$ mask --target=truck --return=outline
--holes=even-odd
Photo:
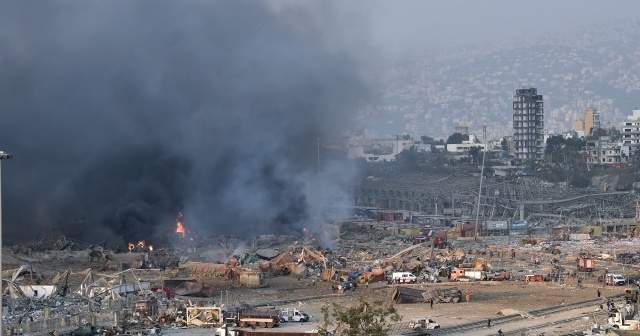
[[[413,319],[409,324],[409,328],[410,328],[414,331],[426,330],[439,329],[440,325],[433,320],[429,318],[416,318],[418,319]]]
[[[295,308],[281,308],[281,317],[283,322],[305,322],[309,321],[309,315],[306,313],[302,311]]]
[[[526,282],[543,282],[544,280],[544,276],[541,274],[526,274],[521,277],[520,280]]]
[[[590,257],[586,256],[580,256],[576,259],[578,271],[585,272],[592,272],[595,268],[595,258]]]
[[[277,327],[282,319],[280,310],[273,308],[247,308],[243,307],[238,310],[235,316],[235,323],[241,328],[249,326],[253,327],[258,326],[265,328],[270,328]]]
[[[473,280],[486,280],[487,276],[485,271],[475,269],[455,268],[451,271],[450,276],[450,280],[455,281],[458,277],[465,276]]]
[[[413,274],[409,272],[393,272],[392,275],[391,280],[395,283],[416,283],[417,281],[417,277]]]

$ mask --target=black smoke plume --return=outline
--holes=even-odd
[[[15,159],[3,163],[4,233],[9,239],[28,240],[49,231],[83,239],[121,238],[125,241],[144,239],[160,232],[171,232],[178,212],[185,212],[186,226],[209,233],[252,235],[267,233],[289,233],[309,224],[326,197],[345,201],[341,193],[352,172],[342,162],[323,160],[321,174],[316,174],[318,138],[324,143],[349,126],[351,115],[367,95],[352,61],[343,51],[326,45],[327,35],[304,9],[273,11],[258,1],[228,1],[76,1],[54,2],[11,1],[0,4],[0,150],[14,153]]]

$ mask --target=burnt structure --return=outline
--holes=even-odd
[[[513,97],[513,124],[514,134],[513,134],[515,149],[515,159],[520,161],[525,160],[542,160],[544,157],[544,148],[545,144],[543,132],[544,128],[544,104],[542,95],[537,95],[537,88],[522,88],[516,90],[516,94]]]

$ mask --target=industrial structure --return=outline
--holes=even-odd
[[[515,159],[519,161],[528,160],[540,160],[544,159],[544,107],[543,96],[537,94],[537,89],[531,87],[518,89],[513,97],[513,125],[514,133]]]
[[[528,222],[527,228],[538,226],[543,227],[562,225],[600,225],[603,232],[617,232],[635,227],[637,219],[637,196],[633,190],[622,190],[614,183],[608,187],[606,193],[596,188],[580,189],[565,185],[546,182],[535,176],[494,177],[485,179],[480,195],[479,208],[479,220],[485,222],[489,221]],[[350,193],[353,204],[357,206],[403,211],[407,213],[416,212],[437,216],[446,216],[453,220],[474,218],[478,195],[478,177],[468,174],[437,175],[433,174],[427,175],[401,175],[380,179],[370,180],[351,188]]]

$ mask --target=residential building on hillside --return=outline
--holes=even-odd
[[[518,89],[513,97],[513,124],[514,132],[513,136],[514,144],[514,158],[519,161],[526,160],[543,160],[545,143],[544,140],[544,107],[543,96],[537,94],[537,89],[531,87]]]
[[[573,126],[574,131],[578,132],[580,136],[587,136],[592,134],[594,130],[600,128],[600,115],[598,111],[594,108],[588,108],[585,112],[584,116],[579,119],[574,121],[574,128]]]
[[[632,115],[627,117],[623,123],[621,132],[622,144],[630,147],[630,151],[632,155],[637,155],[637,152],[640,145],[640,109],[637,108],[632,111]]]

